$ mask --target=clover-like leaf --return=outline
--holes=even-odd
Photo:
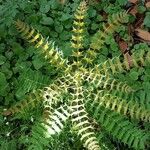
[[[54,22],[52,18],[51,17],[47,17],[45,16],[41,19],[40,23],[44,25],[52,25]]]
[[[145,17],[144,20],[144,24],[145,26],[150,28],[150,12],[147,12]]]

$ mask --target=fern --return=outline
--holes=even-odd
[[[87,98],[90,102],[91,99],[94,100],[92,104],[96,103],[95,102],[99,103],[99,106],[105,106],[103,107],[108,108],[117,112],[124,115],[129,116],[134,119],[136,119],[141,120],[146,122],[150,122],[150,111],[145,109],[144,106],[140,106],[137,102],[132,99],[129,100],[129,101],[121,99],[121,98],[112,95],[107,92],[103,91],[97,91],[97,94],[95,90],[95,93],[93,93],[88,95],[87,94]],[[88,94],[88,90],[87,93]]]
[[[70,114],[68,110],[67,105],[62,106],[64,107],[61,106],[55,110],[52,114],[52,116],[49,112],[48,114],[46,109],[46,113],[45,111],[47,117],[45,117],[45,122],[44,120],[43,125],[47,131],[46,136],[47,137],[49,137],[54,134],[59,133],[60,133],[64,126],[64,121],[65,123],[68,118],[69,118]]]
[[[53,145],[53,137],[56,134],[61,134],[64,128],[66,123],[71,122],[69,130],[76,134],[85,148],[89,150],[97,150],[104,148],[103,141],[100,140],[96,133],[97,126],[102,127],[101,133],[106,132],[125,144],[136,149],[145,149],[148,144],[149,136],[145,131],[138,128],[132,121],[132,120],[136,119],[137,121],[150,122],[150,112],[143,106],[134,101],[134,97],[133,95],[136,90],[129,86],[124,82],[114,79],[113,74],[123,72],[127,72],[132,67],[137,67],[149,65],[150,59],[150,53],[143,50],[139,53],[132,54],[132,65],[130,66],[127,60],[116,57],[95,65],[94,59],[96,58],[97,53],[104,43],[106,38],[111,34],[113,34],[117,28],[124,20],[128,16],[126,11],[111,16],[112,17],[104,27],[103,31],[98,31],[93,38],[89,50],[85,51],[85,55],[79,49],[83,50],[84,24],[84,18],[86,17],[87,5],[84,0],[79,6],[75,14],[75,18],[73,30],[74,34],[71,41],[74,51],[71,57],[76,57],[76,59],[71,60],[68,58],[63,58],[60,54],[52,41],[48,42],[41,34],[32,27],[31,28],[26,24],[18,20],[14,23],[21,34],[29,43],[33,43],[39,54],[45,57],[52,65],[58,69],[57,71],[58,75],[50,84],[46,76],[42,80],[39,75],[31,76],[26,74],[24,75],[23,84],[28,93],[31,89],[41,89],[34,93],[33,91],[34,97],[29,95],[29,99],[25,101],[22,101],[11,107],[2,114],[7,115],[14,114],[29,109],[32,103],[31,109],[40,104],[43,113],[33,127],[31,134],[31,144],[28,149],[46,149]],[[96,126],[93,126],[94,122],[96,122]],[[129,116],[131,121],[127,120]]]
[[[40,72],[36,71],[33,71],[29,69],[30,70],[26,70],[28,71],[22,73],[19,78],[18,88],[16,94],[17,95],[19,96],[20,94],[22,97],[22,94],[30,92],[30,91],[42,88],[50,84],[50,79],[49,77],[44,75]]]
[[[44,56],[47,61],[51,63],[58,68],[64,67],[65,63],[66,63],[62,58],[57,47],[54,46],[54,42],[50,41],[49,43],[46,38],[45,40],[42,35],[37,31],[33,28],[31,28],[27,25],[19,20],[18,19],[15,23],[16,27],[21,34],[29,43],[33,43],[36,49],[37,48],[41,50],[38,51],[40,55]]]
[[[124,20],[128,20],[126,18],[128,17],[127,12],[118,12],[120,13],[113,14],[111,18],[108,20],[108,24],[104,25],[103,26],[103,31],[99,30],[94,36],[91,42],[91,43],[90,47],[95,50],[99,50],[102,46],[104,43],[106,38],[111,34],[116,31],[116,30],[120,25],[120,24],[124,22]]]
[[[93,129],[88,119],[88,117],[84,107],[83,98],[83,94],[82,87],[78,87],[78,84],[77,86],[74,90],[73,100],[71,104],[71,114],[72,122],[75,129],[76,127],[77,132],[80,137],[81,141],[83,142],[85,147],[90,150],[99,150],[100,148],[96,136],[95,138],[95,133],[92,131]]]
[[[106,75],[101,74],[101,73],[98,67],[97,66],[95,67],[94,68],[89,70],[88,72],[84,71],[85,72],[84,75],[85,73],[84,77],[84,81],[86,81],[91,85],[92,85],[97,88],[106,89],[108,89],[110,91],[114,89],[117,91],[128,93],[129,92],[133,92],[134,90],[129,86],[125,83],[124,82],[120,82],[115,79],[113,79],[113,78]]]
[[[120,24],[124,22],[124,20],[128,20],[126,18],[128,17],[127,12],[120,12],[116,14],[113,14],[111,18],[109,19],[107,25],[103,24],[103,28],[102,31],[100,30],[93,36],[91,41],[90,48],[85,55],[84,59],[83,57],[84,62],[88,64],[92,64],[95,59],[97,55],[97,52],[101,49],[104,44],[105,41],[110,34],[114,33]]]
[[[49,141],[51,136],[57,133],[60,133],[60,130],[61,132],[64,126],[64,123],[69,117],[70,116],[67,105],[62,106],[64,107],[61,106],[52,112],[48,108],[45,107],[45,110],[42,117],[40,121],[35,124],[32,129],[32,137],[30,139],[31,146],[30,144],[29,149],[42,149],[45,147],[43,146],[48,146]],[[40,142],[39,140],[40,138]],[[51,114],[52,113],[52,116]]]
[[[18,112],[23,113],[25,112],[23,111],[29,110],[35,107],[41,102],[42,98],[42,91],[38,90],[37,91],[33,91],[33,92],[27,95],[26,99],[20,101],[10,108],[3,112],[3,114],[7,116],[11,114],[20,113]]]
[[[84,30],[85,23],[83,21],[86,15],[85,12],[86,14],[86,8],[87,10],[86,3],[87,2],[83,2],[82,4],[81,2],[79,9],[78,8],[75,14],[74,13],[75,19],[76,20],[72,23],[74,24],[73,31],[72,40],[71,45],[74,50],[72,56],[73,56],[78,59],[80,59],[81,55],[82,57],[82,52],[79,52],[79,49],[83,49],[83,45],[84,33],[83,35],[85,28]],[[75,64],[78,65],[79,68],[80,63],[79,65],[78,60]]]
[[[90,104],[88,100],[87,104],[88,106],[88,111],[92,112],[91,114],[98,122],[104,126],[106,130],[112,134],[112,135],[120,140],[124,143],[129,145],[130,146],[135,148],[136,149],[143,149],[146,147],[144,146],[148,139],[148,135],[141,130],[136,127],[122,116],[118,115],[118,114],[107,109],[108,108],[100,107],[98,109],[97,105],[100,103],[93,103],[93,105],[91,105],[91,101],[90,100]],[[93,111],[95,113],[92,115]]]
[[[80,49],[83,48],[83,44],[82,46],[84,27],[83,29],[84,24],[83,20],[85,17],[85,13],[87,8],[86,7],[86,3],[84,2],[80,4],[80,9],[77,9],[76,13],[75,14],[75,20],[73,24],[74,24],[73,31],[74,35],[72,35],[72,43],[71,43],[73,48],[74,48],[76,52]]]
[[[121,58],[117,57],[111,58],[113,59],[108,59],[108,60],[101,64],[100,64],[99,68],[100,67],[102,73],[107,74],[108,74],[108,71],[112,72],[114,74],[116,73],[128,71],[131,67],[136,67],[139,68],[139,67],[148,65],[150,62],[150,52],[146,51],[146,53],[144,50],[140,50],[140,52],[138,53],[133,53],[131,58],[131,62],[129,62],[133,65],[130,66],[130,65],[127,59],[126,58],[122,61],[121,62]]]

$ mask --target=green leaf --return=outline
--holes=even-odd
[[[32,62],[35,69],[37,70],[41,68],[45,63],[46,62],[42,60],[44,59],[40,59],[39,57],[35,57],[35,58]]]
[[[96,10],[91,8],[91,10],[90,8],[88,12],[89,14],[90,19],[91,18],[96,16]]]
[[[117,43],[113,42],[115,43],[113,43],[110,45],[110,49],[113,51],[118,51],[118,47]],[[116,56],[117,56],[117,55],[116,54]]]
[[[45,13],[47,13],[50,9],[50,5],[46,3],[47,4],[42,4],[40,7],[40,12]]]
[[[120,3],[118,4],[122,6],[127,4],[128,1],[126,0],[116,0],[116,2]]]
[[[99,24],[93,23],[91,27],[92,30],[95,30],[99,28]]]
[[[136,80],[137,80],[139,75],[138,72],[134,71],[132,71],[129,75],[131,79],[135,81]]]
[[[19,56],[23,54],[24,50],[22,46],[18,43],[14,42],[13,44],[12,42],[12,48],[15,54]]]
[[[24,71],[20,76],[18,80],[19,80],[17,92],[16,90],[16,95],[19,99],[20,98],[26,93],[32,90],[32,91],[38,89],[42,88],[48,85],[49,85],[49,84],[51,81],[49,77],[45,75],[44,76],[41,72],[37,71],[34,71],[30,69],[29,69],[25,71],[24,69]]]
[[[40,22],[41,24],[46,25],[52,25],[54,22],[52,18],[50,17],[48,17],[44,16]]]
[[[104,18],[100,15],[99,14],[96,18],[97,21],[102,21],[103,19]]]
[[[6,58],[2,55],[0,55],[0,65],[4,64],[6,60]]]
[[[54,0],[50,0],[49,2],[49,6],[50,5],[52,9],[56,9],[60,6],[58,2],[59,1]]]
[[[58,37],[58,33],[54,31],[52,31],[50,32],[52,37]]]
[[[0,72],[0,96],[5,96],[7,92],[6,91],[7,86],[8,84],[6,80],[6,77],[4,73]]]
[[[0,72],[0,86],[5,86],[3,85],[7,84],[6,78],[4,73]]]
[[[140,13],[144,13],[146,10],[147,9],[143,6],[139,6],[138,9],[139,14]]]
[[[24,10],[25,12],[29,14],[33,14],[35,7],[36,6],[32,5],[28,4],[28,6],[27,4]]]
[[[70,19],[68,20],[67,20],[63,22],[64,28],[68,29],[67,30],[71,28],[72,26],[72,20]]]
[[[66,31],[63,31],[61,35],[60,34],[60,39],[63,40],[67,40],[72,36],[69,34],[72,34]]]
[[[62,49],[65,56],[70,56],[71,54],[71,49],[69,51],[69,48],[71,48],[71,44],[70,42],[66,42],[63,46],[62,44],[62,48],[60,49]]]
[[[0,36],[1,38],[5,38],[7,34],[7,32],[3,32],[6,30],[4,26],[0,26]]]
[[[30,15],[27,19],[30,23],[34,24],[38,24],[40,18],[37,14],[34,14]]]
[[[61,19],[60,17],[60,21],[65,21],[71,18],[71,16],[72,15],[68,14],[63,13]]]
[[[59,33],[61,33],[63,30],[63,25],[58,25],[60,26],[55,26],[55,31]]]
[[[145,26],[150,28],[150,12],[148,12],[147,11],[146,16],[144,19],[144,24]]]

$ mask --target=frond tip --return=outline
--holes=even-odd
[[[55,47],[54,42],[50,41],[50,42],[45,39],[41,34],[32,27],[31,28],[26,24],[23,22],[19,20],[18,19],[15,23],[16,27],[21,34],[23,38],[25,38],[29,43],[33,43],[35,47],[35,48],[39,49],[39,54],[44,56],[47,61],[50,62],[50,63],[58,68],[65,68],[66,64],[66,61],[62,58],[60,53],[57,47]]]
[[[38,91],[34,91],[27,96],[26,99],[25,99],[21,101],[20,101],[13,106],[8,109],[2,113],[4,114],[2,115],[9,116],[7,115],[12,115],[16,113],[22,113],[27,112],[25,111],[31,109],[35,107],[41,102],[42,98],[42,91],[40,90],[36,90]]]
[[[101,73],[105,74],[112,73],[114,74],[122,72],[127,72],[131,67],[135,67],[138,68],[142,66],[147,66],[145,65],[150,64],[150,53],[149,51],[145,51],[142,49],[138,52],[134,52],[131,56],[130,64],[129,61],[127,59],[123,59],[121,62],[121,58],[117,57],[115,57],[111,59],[106,60],[104,63],[101,63],[99,68],[101,71]]]
[[[120,12],[112,15],[112,17],[108,20],[108,24],[104,25],[103,26],[103,31],[99,30],[94,36],[92,39],[91,46],[90,44],[91,49],[97,50],[101,49],[102,46],[105,41],[106,38],[111,34],[116,31],[116,30],[120,24],[124,22],[128,16],[127,12],[123,11],[125,12]]]
[[[75,15],[75,19],[73,24],[74,24],[73,28],[73,32],[71,45],[74,49],[75,52],[74,53],[76,52],[83,47],[83,35],[85,23],[84,22],[84,18],[86,17],[86,13],[87,9],[86,2],[84,1],[82,1],[76,11],[74,17]]]
[[[127,22],[124,20],[128,20],[125,18],[128,18],[128,15],[126,11],[122,11],[124,12],[120,12],[112,15],[111,17],[108,21],[108,23],[104,24],[103,23],[103,27],[102,30],[98,30],[92,38],[91,41],[90,47],[85,55],[84,59],[83,57],[83,62],[85,62],[87,64],[92,64],[95,59],[97,55],[98,52],[99,54],[99,51],[103,46],[107,38],[116,31],[119,26],[123,23],[125,22],[123,21]]]

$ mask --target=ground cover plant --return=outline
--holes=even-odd
[[[121,0],[111,1],[68,1],[21,1],[17,0],[1,2],[1,16],[5,16],[1,21],[0,29],[1,45],[1,54],[0,58],[1,66],[0,79],[1,119],[0,117],[1,124],[0,145],[1,149],[54,149],[58,150],[67,149],[149,149],[149,123],[150,119],[149,102],[149,71],[150,55],[148,43],[149,41],[149,1],[129,1],[133,3]],[[21,35],[27,42],[22,39],[18,33],[17,29]],[[135,27],[135,37],[132,30]],[[43,38],[48,36],[50,38]]]

